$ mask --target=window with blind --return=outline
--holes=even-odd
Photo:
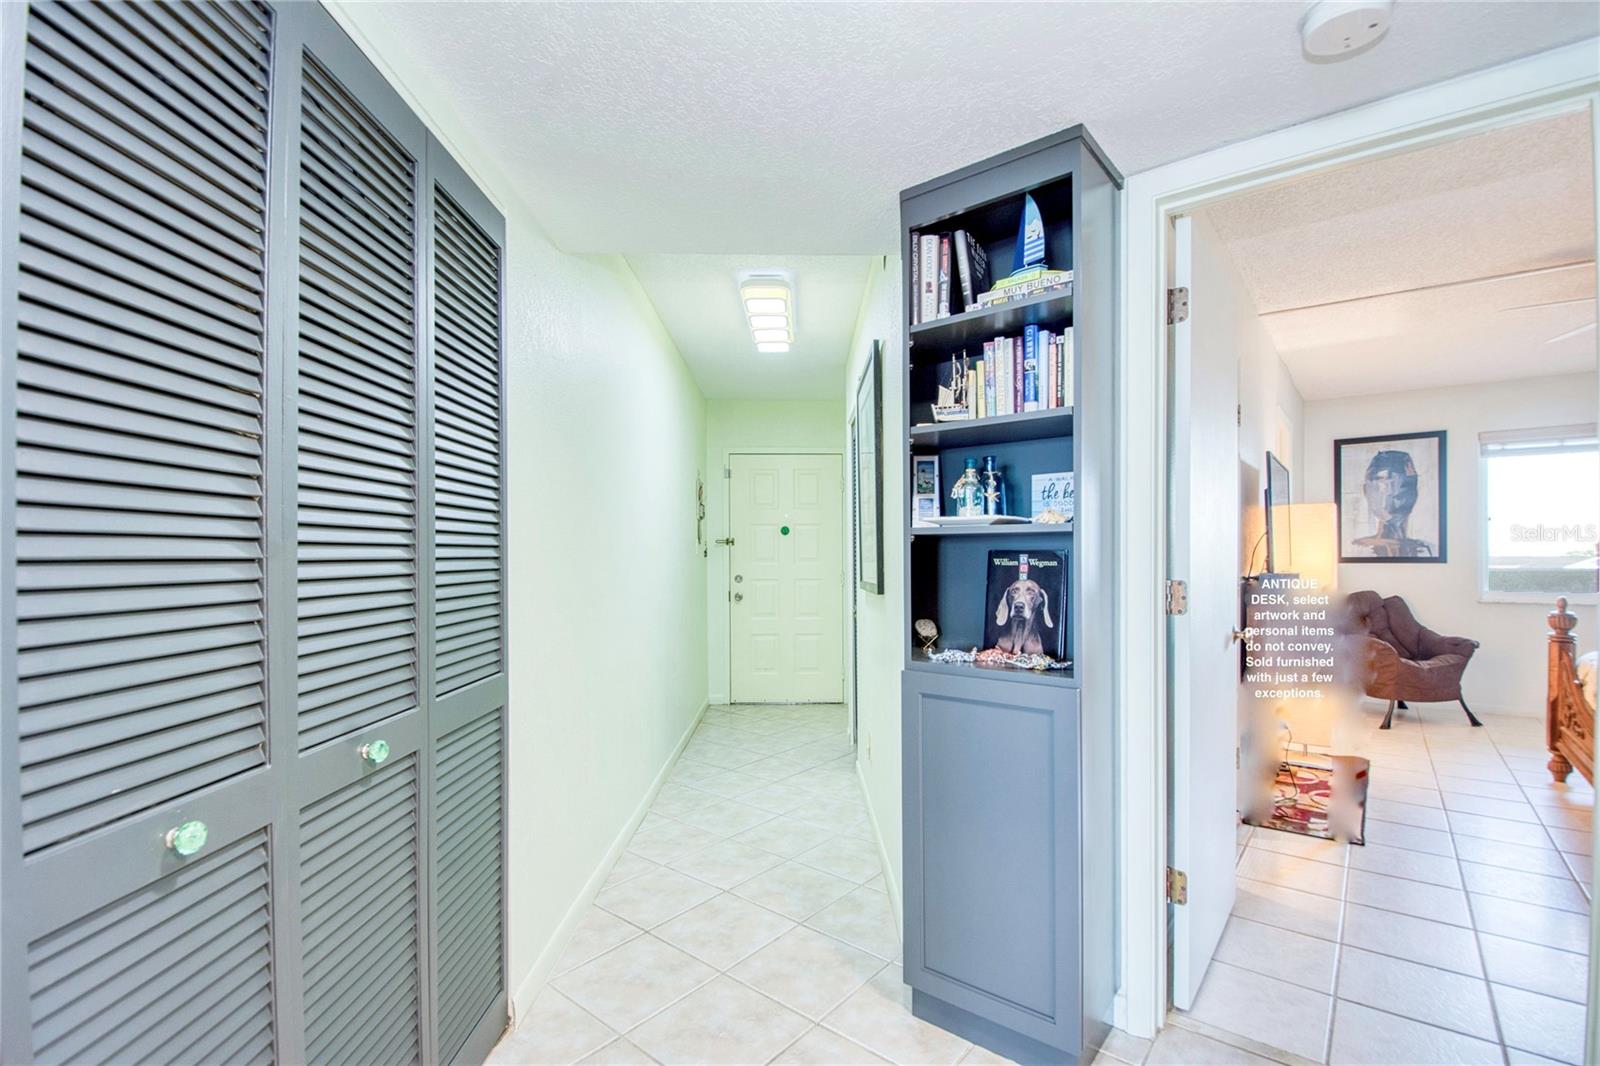
[[[1600,588],[1600,570],[1597,566],[1597,543],[1600,539],[1600,447],[1593,424],[1480,434],[1480,469],[1483,530],[1480,591],[1486,599],[1548,601],[1551,596],[1592,597]]]

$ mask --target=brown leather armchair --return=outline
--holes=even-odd
[[[1389,707],[1380,729],[1390,728],[1396,707],[1407,709],[1407,701],[1432,702],[1458,701],[1472,726],[1481,726],[1462,696],[1461,682],[1466,666],[1480,643],[1467,638],[1439,635],[1418,622],[1403,599],[1397,596],[1383,597],[1373,590],[1351,593],[1347,603],[1354,626],[1366,633],[1365,648],[1366,664],[1365,695],[1388,701]]]

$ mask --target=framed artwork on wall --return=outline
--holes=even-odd
[[[853,440],[855,497],[854,506],[861,589],[876,594],[883,593],[882,448],[881,341],[873,341],[871,355],[856,389],[855,418]]]
[[[1447,480],[1446,431],[1437,431],[1347,438],[1334,441],[1334,480],[1341,562],[1438,563],[1447,562]]]

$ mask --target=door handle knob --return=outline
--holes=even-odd
[[[1246,628],[1244,629],[1234,629],[1232,632],[1232,641],[1236,643],[1245,641],[1251,638],[1256,634],[1254,628]]]
[[[357,752],[363,760],[374,766],[382,764],[390,756],[390,746],[386,740],[377,739],[362,745]]]
[[[209,830],[203,821],[191,820],[169,829],[164,837],[164,845],[181,857],[189,857],[201,850],[205,846]]]
[[[733,596],[734,602],[742,602],[743,598],[744,598],[742,592],[736,592]]]

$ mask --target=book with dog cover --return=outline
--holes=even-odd
[[[984,646],[1012,654],[1043,654],[1062,661],[1066,656],[1066,631],[1067,556],[1065,551],[1018,551],[992,550],[988,553],[986,605],[984,624]]]

